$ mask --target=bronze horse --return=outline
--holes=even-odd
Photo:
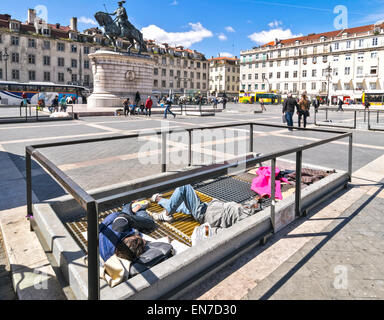
[[[98,12],[95,14],[95,18],[101,27],[104,27],[107,38],[111,40],[114,45],[116,51],[117,49],[116,41],[119,37],[123,38],[127,38],[131,45],[127,48],[129,53],[131,48],[135,43],[135,40],[139,46],[139,53],[144,50],[147,50],[143,37],[142,33],[138,30],[130,23],[127,21],[124,27],[120,29],[109,15],[103,12]]]

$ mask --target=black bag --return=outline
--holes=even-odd
[[[131,278],[148,270],[158,264],[164,261],[172,256],[173,254],[172,252],[173,248],[170,244],[166,243],[158,242],[148,242],[146,246],[146,251],[136,260],[131,264],[129,273]]]

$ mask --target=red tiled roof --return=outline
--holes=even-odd
[[[310,34],[306,36],[303,36],[289,39],[281,40],[280,43],[284,45],[295,43],[296,41],[307,42],[316,40],[320,40],[321,37],[331,38],[339,36],[344,33],[353,34],[358,34],[366,32],[371,31],[374,29],[375,25],[365,25],[367,26],[363,26],[346,29],[341,30],[337,30],[323,33],[315,34]],[[277,45],[275,41],[273,41],[266,44],[262,45],[262,47],[273,46]],[[384,23],[379,25],[379,27],[384,28]]]

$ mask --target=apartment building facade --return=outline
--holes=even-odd
[[[319,96],[334,102],[339,96],[359,100],[364,92],[379,92],[384,89],[384,24],[377,24],[317,34],[312,34],[302,37],[283,40],[276,40],[251,50],[242,51],[240,60],[241,70],[241,90],[252,92],[269,92],[273,91],[284,95],[291,93],[298,95],[305,92],[312,96]]]
[[[209,91],[211,96],[220,96],[225,94],[229,97],[233,97],[238,96],[240,85],[240,60],[236,57],[231,58],[227,57],[220,57],[214,58],[212,57],[209,61]]]

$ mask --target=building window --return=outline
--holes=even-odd
[[[50,72],[44,72],[44,81],[49,81],[47,82],[51,81],[51,79],[50,74],[51,76]]]
[[[289,78],[289,72],[287,72],[289,71],[285,72],[285,78]]]
[[[161,75],[165,77],[166,75],[166,69],[162,69],[162,74]]]
[[[84,50],[84,54],[89,54],[90,52],[90,48],[87,46],[85,46],[83,50]]]
[[[71,81],[73,82],[77,82],[77,74],[72,74],[71,77]]]
[[[162,82],[162,88],[165,88],[166,86],[166,82],[164,79]]]
[[[370,82],[369,86],[370,88],[370,90],[376,90],[377,89],[377,85],[376,82]]]
[[[71,45],[71,52],[73,53],[77,53],[77,46],[75,45]]]
[[[35,55],[31,54],[29,54],[28,57],[28,63],[31,64],[35,64],[36,60],[35,62]]]
[[[35,81],[36,79],[36,75],[35,71],[30,71],[28,72],[29,78],[30,81]]]
[[[303,64],[306,65],[307,63],[307,58],[303,58]]]
[[[84,69],[89,69],[90,68],[90,64],[89,60],[85,60],[84,63]]]
[[[359,47],[363,47],[364,43],[364,39],[360,39],[359,42]]]
[[[35,39],[28,39],[28,47],[31,48],[36,48],[36,43]]]
[[[377,75],[377,67],[371,67],[370,74],[371,75]]]
[[[316,90],[316,82],[313,82],[312,85],[312,90]]]
[[[20,78],[20,74],[19,70],[12,70],[12,80],[19,80]]]
[[[165,65],[166,65],[167,61],[166,57],[162,57],[162,64]]]
[[[339,60],[339,56],[334,56],[333,59],[334,62],[338,62]]]
[[[64,73],[58,73],[58,82],[60,83],[64,83]]]
[[[157,89],[158,85],[158,80],[155,79],[154,82],[154,87],[156,87]]]
[[[272,79],[273,77],[273,73],[269,73],[269,79]]]
[[[302,90],[306,90],[306,83],[302,83]]]
[[[281,72],[277,72],[277,78],[280,79],[281,77]]]
[[[335,43],[334,45],[334,49],[337,50],[339,50],[339,43]]]
[[[358,56],[357,60],[358,58],[358,62],[364,62],[364,53],[359,53]]]
[[[58,66],[60,67],[64,67],[65,65],[65,59],[61,57],[59,57],[58,60]]]
[[[158,75],[158,68],[154,68],[154,75]]]
[[[284,90],[288,91],[289,89],[289,85],[290,84],[286,83],[284,85]]]
[[[377,57],[377,52],[371,52],[371,57],[372,59],[376,59]]]
[[[333,74],[334,76],[338,76],[338,68],[334,68],[333,70]]]
[[[57,51],[59,51],[64,52],[65,50],[65,44],[60,42],[58,42],[57,45]]]
[[[48,66],[50,66],[50,57],[48,56],[44,56],[43,59],[43,65]]]
[[[317,75],[317,70],[312,70],[312,77],[316,77]]]
[[[43,44],[43,49],[45,50],[49,50],[50,48],[50,41],[44,41]]]
[[[293,76],[295,78],[299,77],[298,76],[298,71],[294,71]]]
[[[248,80],[252,80],[252,74],[249,74],[248,76]]]
[[[303,70],[302,76],[304,77],[302,78],[306,78],[307,76],[307,70]]]
[[[285,60],[285,66],[289,66],[289,60]]]
[[[345,67],[345,75],[350,75],[350,67]]]
[[[89,87],[90,81],[90,76],[89,75],[85,75],[84,78],[84,85],[88,85]]]
[[[317,63],[317,57],[313,57],[312,61],[314,65],[315,64]]]
[[[351,59],[351,55],[346,55],[345,59],[346,61],[350,61]]]
[[[361,66],[357,67],[357,75],[363,75],[363,68],[364,67]]]
[[[12,53],[12,60],[10,60],[14,63],[19,63],[19,53]]]
[[[72,59],[71,62],[71,67],[73,68],[77,68],[77,60],[76,59]]]
[[[18,46],[19,46],[19,37],[11,36],[11,45]]]
[[[376,37],[372,39],[372,46],[377,46],[378,44],[378,38]]]
[[[347,49],[350,49],[351,47],[351,41],[347,41],[346,46]]]

